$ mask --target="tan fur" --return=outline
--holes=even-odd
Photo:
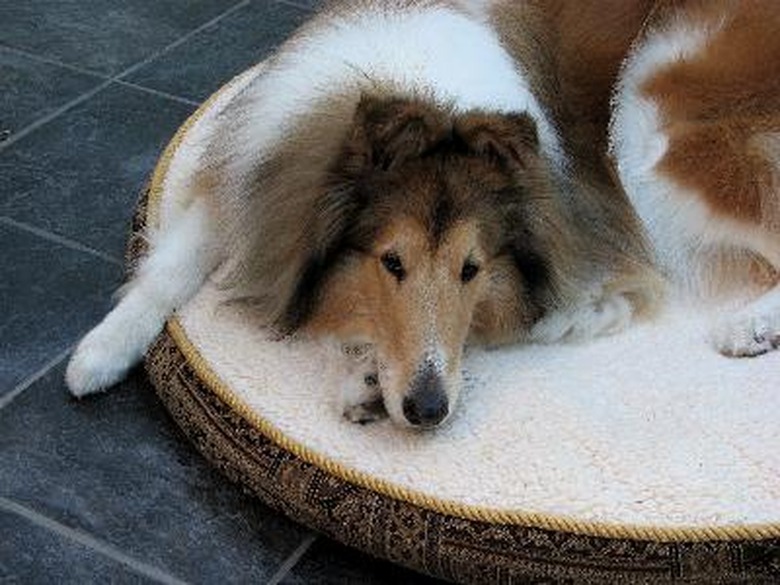
[[[427,362],[438,362],[449,399],[454,402],[459,390],[460,362],[463,347],[468,338],[493,345],[523,338],[535,320],[556,302],[553,295],[546,299],[544,308],[523,292],[527,285],[506,247],[515,236],[507,232],[507,219],[494,195],[519,180],[530,189],[524,210],[528,233],[526,246],[540,246],[550,259],[550,275],[560,296],[567,297],[576,270],[571,231],[566,229],[542,164],[535,152],[535,135],[526,121],[479,113],[454,116],[415,100],[388,103],[372,98],[359,109],[357,127],[345,147],[340,173],[364,173],[366,144],[382,143],[394,159],[388,165],[404,167],[388,185],[380,181],[371,188],[378,201],[367,218],[356,221],[375,224],[367,251],[348,257],[334,272],[305,330],[316,335],[330,334],[358,343],[368,341],[376,346],[386,405],[399,404]],[[419,152],[439,143],[447,145],[453,132],[472,150],[472,154],[445,154],[428,162],[418,160]],[[382,266],[381,258],[390,251],[403,263],[406,276],[400,283]],[[459,280],[466,260],[480,267],[476,277],[466,284]],[[406,127],[404,120],[423,121]]]
[[[731,295],[747,287],[765,288],[778,282],[780,259],[779,197],[776,177],[780,162],[774,140],[780,126],[780,66],[778,60],[780,45],[776,32],[780,23],[776,4],[770,1],[744,2],[733,0],[661,0],[651,3],[641,26],[635,28],[633,43],[639,46],[650,36],[669,29],[712,27],[719,30],[694,57],[680,60],[657,71],[641,88],[645,97],[658,105],[662,118],[662,130],[669,138],[668,150],[656,169],[680,186],[679,197],[697,197],[710,213],[707,241],[698,254],[706,294]]]
[[[237,295],[250,298],[269,326],[277,324],[297,282],[302,263],[320,233],[301,233],[302,226],[312,226],[318,198],[322,196],[322,182],[351,126],[354,109],[354,96],[337,95],[308,116],[302,117],[272,158],[257,166],[247,192],[226,194],[218,200],[219,212],[234,229],[225,233],[228,256],[233,261],[224,285],[236,288]],[[267,278],[271,273],[275,278]]]

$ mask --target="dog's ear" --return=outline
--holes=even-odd
[[[471,112],[455,118],[454,133],[468,148],[471,152],[497,162],[502,165],[517,169],[525,169],[531,160],[537,158],[539,143],[536,125],[532,118],[526,113],[494,114]]]
[[[419,156],[450,133],[450,124],[445,113],[439,108],[433,108],[419,99],[387,98],[363,95],[355,111],[352,132],[346,144],[347,157],[343,162],[344,170],[360,171],[370,168],[385,170],[392,170],[405,161]]]

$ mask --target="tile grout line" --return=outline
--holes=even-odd
[[[0,50],[7,51],[27,58],[36,61],[64,69],[87,76],[106,81],[113,81],[114,83],[135,89],[174,101],[193,106],[199,106],[200,102],[181,96],[159,90],[135,83],[114,78],[101,73],[70,64],[62,61],[13,47],[6,46],[0,43]]]
[[[14,501],[0,496],[0,509],[18,516],[41,528],[46,529],[64,538],[74,542],[100,554],[126,567],[136,573],[167,585],[187,585],[184,581],[172,576],[160,569],[127,555],[109,544],[101,541],[87,533],[71,528]]]
[[[183,104],[195,107],[199,107],[201,102],[152,88],[119,79],[113,80],[113,82],[119,85],[123,86],[156,96]]]
[[[43,365],[43,366],[16,386],[10,391],[0,397],[0,411],[12,403],[17,397],[59,365],[66,359],[73,349],[74,346],[69,346]]]
[[[301,9],[312,13],[316,12],[319,8],[301,3],[299,3],[294,0],[274,0],[277,4],[281,4]]]
[[[265,585],[278,585],[290,572],[307,552],[318,538],[318,534],[310,533],[302,541],[298,546],[280,566],[274,574],[269,579]]]
[[[129,74],[184,42],[206,28],[215,24],[227,16],[249,4],[251,0],[241,0],[220,14],[178,38],[167,46],[121,72],[109,78],[104,78],[97,74],[81,68],[57,62],[47,58],[13,48],[3,44],[1,48],[54,64],[89,75],[104,79],[104,81],[45,116],[36,120],[4,141],[0,143],[0,153],[22,138],[97,94],[114,83],[131,86],[135,85],[120,79]],[[34,226],[14,220],[0,215],[0,222],[29,232],[48,240],[98,257],[112,263],[122,265],[121,261],[108,255],[63,237]],[[0,409],[8,405],[11,401],[63,360],[72,349],[72,347],[57,356],[29,378],[0,398]]]
[[[32,234],[70,249],[85,253],[93,256],[115,265],[124,266],[124,262],[110,255],[80,243],[76,241],[41,228],[11,218],[7,216],[0,216],[0,224],[7,225]]]
[[[129,75],[159,57],[182,44],[208,27],[212,26],[236,11],[248,5],[251,0],[242,0],[215,17],[191,30],[159,50],[115,75],[104,79],[102,83],[58,108],[49,114],[40,118],[12,135],[6,140],[0,143],[0,153],[27,135],[102,91],[115,82],[121,82],[123,77]]]

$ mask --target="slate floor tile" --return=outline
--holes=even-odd
[[[282,581],[283,585],[313,585],[318,584],[363,585],[437,585],[445,582],[414,572],[388,562],[378,560],[325,538],[319,538],[307,553]]]
[[[304,21],[312,15],[309,11],[296,7],[267,0],[257,0],[228,16],[214,25],[203,30],[181,45],[164,54],[127,77],[128,81],[175,95],[198,101],[204,100],[232,77],[267,57],[273,48],[280,44]]]
[[[58,584],[62,585],[121,584],[150,584],[156,582],[130,570],[121,564],[88,548],[32,523],[18,515],[0,510],[0,581],[3,585]]]
[[[301,542],[307,532],[250,498],[206,464],[175,427],[140,373],[106,394],[79,401],[68,397],[62,383],[63,368],[57,368],[23,393],[0,413],[0,495],[72,528],[89,534],[139,560],[191,583],[238,583],[261,582],[270,576]]]
[[[216,17],[235,4],[239,0],[191,0],[175,2],[140,0],[24,0],[0,2],[0,43],[19,48],[108,75],[113,75],[162,49],[185,34]]]
[[[0,47],[0,142],[14,133],[101,83],[101,78],[76,72],[31,58]]]
[[[127,229],[133,206],[166,143],[194,108],[130,88],[114,85],[28,135],[0,153],[0,214],[40,227],[117,257],[122,257]]]
[[[80,335],[101,318],[110,306],[112,293],[121,282],[122,268],[90,255],[61,246],[19,229],[0,223],[0,332],[0,396],[12,389],[74,343]]]

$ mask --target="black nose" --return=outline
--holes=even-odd
[[[410,424],[417,426],[426,427],[435,426],[445,419],[449,411],[448,400],[441,377],[433,367],[427,367],[414,378],[409,395],[404,398],[402,406],[404,415]]]

